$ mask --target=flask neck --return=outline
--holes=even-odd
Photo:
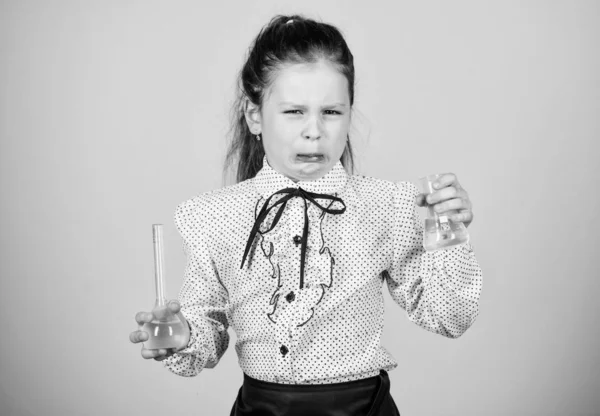
[[[153,224],[153,231],[154,254],[155,266],[155,278],[156,300],[157,306],[165,306],[164,283],[164,262],[163,235],[162,224]]]
[[[161,299],[157,298],[152,312],[155,317],[155,320],[159,322],[167,322],[172,320],[174,315],[170,310],[165,299],[163,298]]]

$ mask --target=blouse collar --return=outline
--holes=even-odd
[[[262,168],[253,179],[254,184],[262,196],[267,198],[277,191],[286,188],[301,188],[310,192],[322,194],[331,194],[340,193],[344,188],[348,180],[348,175],[340,161],[337,162],[326,175],[316,180],[310,181],[302,181],[294,182],[290,179],[272,168],[268,163],[266,156],[264,156]]]

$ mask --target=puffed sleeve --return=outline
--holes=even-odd
[[[393,228],[394,252],[392,263],[385,276],[391,296],[406,312],[411,321],[432,332],[451,338],[456,338],[463,334],[473,323],[478,313],[478,305],[482,287],[482,273],[470,243],[466,243],[446,249],[427,251],[423,248],[423,225],[417,211],[416,197],[419,193],[418,188],[410,182],[398,182],[396,186],[396,192],[394,198],[394,209],[395,215]]]
[[[172,372],[179,375],[189,377],[198,375],[205,368],[215,367],[229,345],[228,322],[228,293],[219,278],[216,267],[211,258],[202,229],[202,224],[198,207],[192,199],[179,205],[175,213],[175,223],[183,239],[183,245],[187,258],[187,263],[184,276],[184,282],[180,291],[179,298],[182,313],[190,325],[190,340],[187,347],[163,361],[164,366]]]

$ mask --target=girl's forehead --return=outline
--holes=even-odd
[[[264,98],[277,101],[284,100],[332,100],[330,99],[349,101],[348,82],[346,78],[335,66],[324,60],[321,60],[314,63],[300,63],[288,64],[277,70],[269,89],[270,91]]]

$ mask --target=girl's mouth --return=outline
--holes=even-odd
[[[300,162],[309,162],[316,163],[324,161],[324,156],[323,154],[315,153],[309,153],[305,154],[297,154],[296,159]]]

